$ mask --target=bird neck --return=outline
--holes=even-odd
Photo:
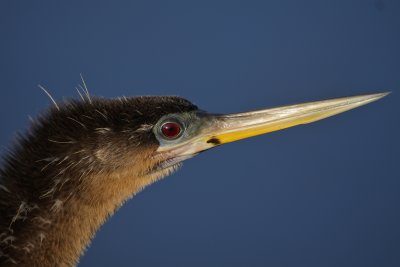
[[[71,101],[62,106],[53,108],[33,122],[28,132],[21,136],[9,154],[4,157],[4,161],[0,169],[0,266],[9,266],[13,264],[20,266],[72,266],[77,264],[78,260],[100,226],[130,197],[152,182],[170,173],[170,170],[149,174],[154,153],[159,144],[148,128],[156,121],[143,115],[153,106],[162,107],[163,100],[154,99],[144,105],[145,98],[135,98],[128,100],[109,100],[93,99],[89,102]]]
[[[0,226],[0,266],[8,266],[12,264],[19,266],[75,266],[96,232],[103,223],[129,198],[156,179],[158,177],[148,178],[131,176],[134,170],[128,167],[121,168],[116,172],[110,172],[82,177],[81,181],[87,181],[75,186],[69,181],[65,182],[64,187],[68,190],[58,190],[47,195],[23,197],[23,193],[28,188],[17,188],[15,183],[3,183],[10,180],[5,178],[0,186],[0,209],[1,213]]]

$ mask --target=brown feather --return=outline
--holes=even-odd
[[[138,97],[109,100],[92,97],[90,102],[72,100],[60,105],[60,109],[53,108],[35,121],[28,132],[20,137],[12,152],[4,157],[4,163],[0,171],[0,266],[74,266],[99,227],[128,199],[143,188],[173,171],[173,167],[155,173],[147,174],[156,163],[151,156],[159,145],[151,129],[154,124],[165,114],[194,111],[198,108],[188,101],[178,97]]]

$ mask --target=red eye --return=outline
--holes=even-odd
[[[168,123],[164,123],[161,127],[161,131],[164,136],[168,138],[174,138],[178,136],[181,132],[181,125],[177,123],[173,122],[166,122]]]

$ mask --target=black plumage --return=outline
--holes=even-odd
[[[52,226],[58,205],[64,205],[68,199],[83,197],[81,187],[85,185],[84,180],[94,176],[98,173],[111,173],[125,164],[127,152],[138,152],[148,147],[157,147],[158,143],[151,130],[152,126],[165,114],[192,111],[198,108],[187,100],[177,97],[144,97],[111,99],[93,98],[82,101],[71,100],[61,105],[59,109],[55,106],[35,120],[28,131],[20,136],[9,154],[5,155],[3,165],[0,170],[0,266],[6,266],[13,263],[20,265],[28,264],[34,266],[34,262],[29,263],[22,260],[36,251],[45,240],[45,232]]]
[[[0,170],[0,266],[75,266],[99,227],[128,199],[148,185],[178,169],[181,162],[215,146],[258,135],[316,121],[376,101],[389,93],[380,93],[318,101],[242,113],[223,115],[211,114],[201,111],[187,100],[177,97],[141,97],[112,99],[91,98],[86,89],[81,101],[72,100],[60,105],[53,100],[54,106],[33,122],[29,130],[21,135],[9,154],[5,155],[3,164]]]

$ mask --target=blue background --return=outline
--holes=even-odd
[[[3,154],[17,132],[27,127],[28,115],[34,116],[51,104],[36,84],[44,85],[57,99],[78,96],[74,88],[80,82],[79,74],[83,73],[92,94],[107,97],[126,95],[179,95],[212,112],[227,113],[328,98],[390,90],[392,94],[384,99],[353,111],[316,123],[245,140],[217,148],[187,162],[181,171],[151,186],[124,205],[100,230],[79,266],[368,266],[400,266],[399,88],[400,84],[400,0],[273,1],[5,1],[0,2],[0,118],[1,124],[0,143]]]

